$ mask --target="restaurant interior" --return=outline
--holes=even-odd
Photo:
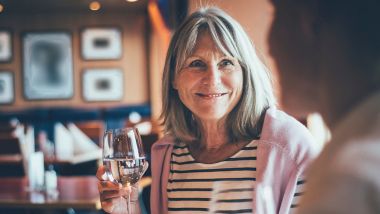
[[[269,55],[266,38],[272,18],[272,10],[268,2],[260,0],[208,1],[202,0],[0,0],[0,213],[102,213],[97,186],[96,171],[101,164],[103,135],[105,130],[124,127],[135,127],[139,129],[148,161],[151,146],[162,134],[159,118],[161,107],[161,78],[165,54],[173,31],[190,12],[201,6],[214,5],[226,10],[242,24],[271,69],[276,75],[276,69]],[[149,213],[149,194],[150,177],[149,168],[139,184],[141,188],[139,200],[143,213]],[[314,126],[307,118],[298,118],[316,132],[321,132],[318,124]],[[57,191],[38,190],[42,184],[45,188],[50,185]],[[323,142],[326,136],[318,135]]]

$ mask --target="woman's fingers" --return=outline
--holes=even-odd
[[[114,207],[117,203],[117,201],[116,203],[117,199],[110,199],[106,200],[101,200],[101,205],[103,210],[108,213],[112,213],[114,209]]]
[[[98,182],[98,189],[100,197],[101,205],[104,211],[111,213],[114,209],[120,202],[120,198],[126,194],[124,188],[120,185],[109,180],[108,176],[106,174],[106,169],[104,166],[100,166],[97,171],[96,176],[99,181]]]
[[[100,194],[100,200],[103,201],[115,198],[119,198],[123,196],[121,192],[119,191],[104,191],[104,192]]]
[[[134,187],[135,188],[129,187],[124,187],[119,184],[109,181],[99,181],[98,184],[98,190],[100,194],[101,198],[101,200],[110,198],[117,197],[126,196],[130,194],[128,193],[132,193],[133,194],[131,195],[138,194],[138,189]]]
[[[117,191],[121,189],[121,187],[117,184],[113,182],[109,181],[99,181],[98,184],[98,189],[100,193],[104,191],[112,190],[116,190]]]
[[[122,201],[129,196],[131,201],[137,201],[139,192],[138,189],[138,183],[131,186],[124,187],[117,183],[110,181],[106,174],[106,170],[104,166],[100,166],[97,171],[96,176],[98,179],[98,189],[102,208],[107,212],[112,212],[115,207],[119,206]],[[143,167],[146,169],[148,166]]]
[[[108,180],[106,173],[106,169],[105,166],[100,166],[97,171],[96,176],[98,179],[98,180],[103,181]]]
[[[105,173],[105,168],[104,166],[100,166],[97,171],[96,176],[98,179],[98,190],[100,194],[107,191],[113,191],[118,192],[122,188],[120,185],[109,180]]]

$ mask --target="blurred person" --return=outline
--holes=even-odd
[[[272,197],[268,203],[272,205],[274,213],[289,213],[302,193],[303,175],[308,165],[318,153],[318,149],[306,128],[296,120],[276,108],[269,72],[257,55],[247,35],[239,24],[232,18],[221,10],[216,8],[203,8],[190,15],[173,35],[168,51],[163,74],[163,110],[162,115],[165,136],[153,145],[151,164],[152,168],[151,213],[257,213],[258,207],[256,189],[259,185],[270,188]],[[117,185],[104,178],[105,168],[101,166],[98,170],[99,186],[103,210],[111,212],[117,204],[117,198],[122,194]]]
[[[361,1],[347,0],[273,0],[275,15],[269,38],[271,54],[275,59],[280,72],[280,80],[282,88],[284,109],[292,114],[302,117],[313,112],[320,112],[332,132],[331,140],[315,163],[311,168],[306,187],[308,191],[300,203],[299,213],[317,214],[322,213],[346,214],[353,213],[357,214],[380,213],[380,80],[380,30],[378,24],[380,17],[380,0],[365,0]]]

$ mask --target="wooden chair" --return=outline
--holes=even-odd
[[[101,145],[102,137],[104,130],[104,125],[103,121],[87,121],[85,122],[79,122],[75,123],[76,126],[92,140],[99,145]]]
[[[22,153],[21,152],[19,139],[15,137],[12,133],[15,130],[9,127],[7,128],[2,128],[0,134],[0,177],[23,176],[25,175],[23,163]]]
[[[56,170],[59,175],[71,176],[86,175],[95,175],[98,167],[98,160],[91,160],[87,161],[73,164],[68,162],[54,162],[50,164],[53,164]],[[79,128],[82,132],[98,145],[101,146],[101,139],[103,134],[104,128],[103,121],[98,121],[86,121],[74,122],[75,126]]]

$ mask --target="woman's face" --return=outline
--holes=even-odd
[[[176,76],[174,81],[173,86],[178,92],[180,98],[184,105],[198,118],[203,122],[210,121],[218,121],[226,117],[236,105],[241,97],[243,85],[243,76],[242,69],[237,59],[223,54],[214,43],[208,32],[198,35],[197,43],[193,52],[185,61],[183,67]]]

